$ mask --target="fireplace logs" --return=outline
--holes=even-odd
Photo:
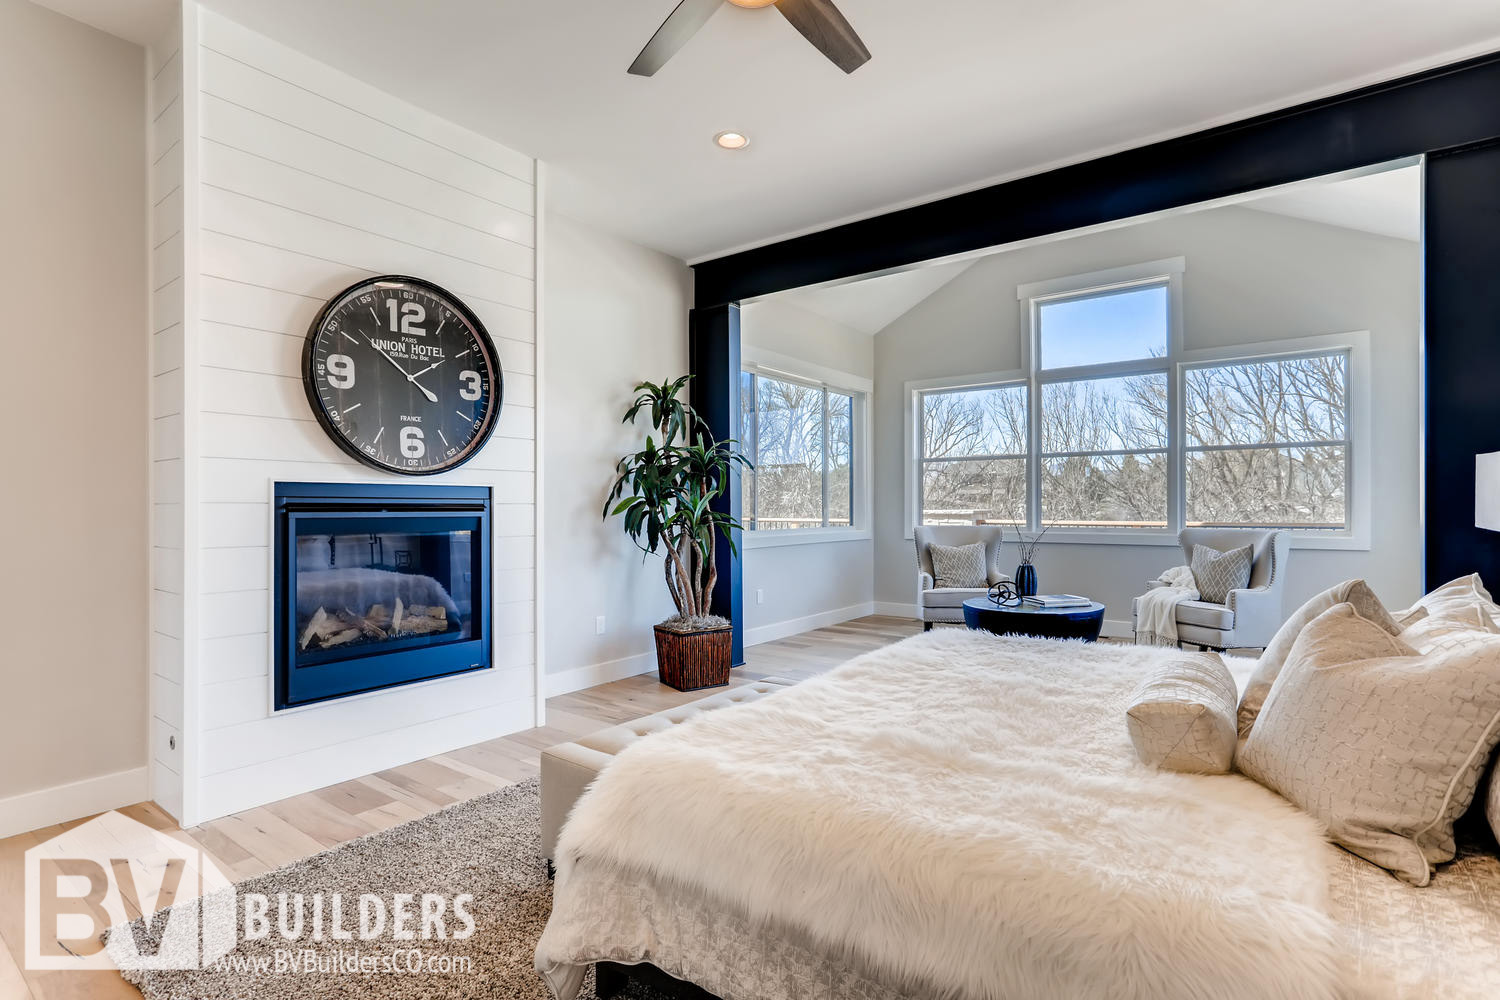
[[[393,610],[384,604],[372,604],[363,615],[344,607],[332,611],[320,606],[300,631],[299,649],[305,651],[311,648],[332,648],[359,640],[384,641],[396,638],[437,634],[458,628],[457,624],[449,619],[447,608],[441,605],[405,605],[397,596]]]

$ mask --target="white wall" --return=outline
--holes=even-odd
[[[535,659],[536,168],[533,160],[391,97],[190,3],[184,11],[182,75],[186,121],[182,215],[186,269],[178,298],[186,315],[181,363],[186,374],[181,435],[185,482],[180,527],[163,516],[163,533],[181,532],[185,556],[165,573],[181,573],[183,662],[179,715],[183,733],[180,820],[192,823],[530,726],[538,712]],[[274,481],[399,481],[348,459],[313,421],[300,384],[300,354],[309,324],[326,299],[357,279],[390,272],[424,276],[456,292],[482,319],[496,344],[505,374],[505,401],[495,436],[469,464],[435,482],[492,486],[494,493],[494,669],[276,714],[270,711],[270,490]],[[173,609],[164,603],[155,628],[171,633]],[[168,808],[173,792],[163,787],[157,797]]]
[[[1418,244],[1240,208],[1225,207],[991,256],[982,261],[879,333],[876,339],[876,480],[877,484],[876,601],[909,605],[914,601],[913,556],[904,521],[903,382],[1020,368],[1025,319],[1016,297],[1017,284],[1184,255],[1184,346],[1206,348],[1364,330],[1371,332],[1373,398],[1371,551],[1293,550],[1286,595],[1288,608],[1343,579],[1363,576],[1392,607],[1405,606],[1419,594],[1419,385],[1420,257]],[[1106,604],[1106,629],[1128,630],[1131,600],[1157,572],[1182,562],[1176,547],[1044,543],[1036,562],[1043,591],[1088,593]]]
[[[765,544],[769,540],[786,543],[795,532],[776,532],[759,539],[748,534],[743,550],[745,642],[749,645],[871,614],[874,600],[874,543],[872,537],[799,544]],[[764,359],[764,363],[791,373],[836,380],[805,366],[845,373],[863,380],[875,377],[875,346],[873,337],[820,315],[772,298],[744,306],[741,319],[742,352],[745,360]]]
[[[543,388],[548,403],[542,441],[546,519],[544,538],[547,685],[549,693],[560,693],[655,669],[652,626],[674,613],[657,556],[644,559],[625,535],[617,518],[602,522],[601,509],[617,458],[639,447],[643,429],[620,424],[638,381],[671,379],[688,371],[687,317],[691,302],[691,272],[682,262],[590,228],[565,216],[545,215],[543,308],[548,363]],[[596,635],[596,617],[605,618],[605,633]]]
[[[142,49],[22,0],[0,0],[0,128],[6,151],[0,158],[0,272],[7,276],[6,313],[0,343],[6,362],[7,465],[0,494],[0,521],[8,529],[0,601],[9,616],[0,661],[0,758],[0,836],[138,800],[146,794],[148,556],[146,486],[148,469],[145,64]]]

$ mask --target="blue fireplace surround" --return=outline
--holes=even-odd
[[[275,708],[279,710],[491,667],[491,490],[486,487],[377,484],[277,483],[274,489],[275,530],[274,547]],[[404,628],[397,609],[406,611]]]

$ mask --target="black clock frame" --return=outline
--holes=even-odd
[[[452,471],[467,463],[481,451],[495,429],[503,403],[504,375],[498,351],[480,319],[458,296],[433,282],[409,275],[385,274],[362,279],[346,287],[331,297],[320,310],[310,326],[304,344],[301,363],[303,388],[314,416],[326,434],[340,449],[366,466],[397,475],[416,477],[437,475]],[[380,283],[398,283],[415,287],[445,300],[469,325],[487,353],[490,364],[490,403],[482,425],[464,455],[451,463],[437,469],[398,469],[375,461],[345,438],[328,415],[318,395],[313,360],[314,348],[321,329],[337,305],[361,289],[375,286]]]

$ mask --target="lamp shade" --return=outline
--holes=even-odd
[[[1476,454],[1475,465],[1475,526],[1494,531],[1500,531],[1500,452]]]

